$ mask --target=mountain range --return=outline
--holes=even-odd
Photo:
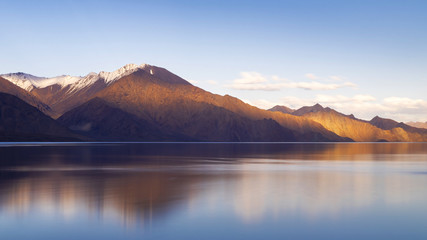
[[[427,141],[427,129],[417,128],[388,119],[377,117],[369,121],[361,120],[352,115],[345,115],[329,108],[325,108],[319,104],[294,110],[284,106],[277,106],[268,110],[259,109],[229,95],[223,96],[211,93],[195,86],[187,81],[163,68],[145,64],[139,65],[129,64],[113,72],[91,73],[82,77],[77,77],[65,75],[52,78],[39,77],[20,72],[0,75],[0,124],[0,140],[5,141],[215,141],[248,142],[303,142],[396,141]]]

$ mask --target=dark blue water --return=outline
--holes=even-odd
[[[285,144],[175,144],[171,143],[119,144],[9,144],[0,144],[0,239],[189,239],[427,239],[427,144],[417,143]]]

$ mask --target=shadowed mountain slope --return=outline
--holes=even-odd
[[[35,107],[39,110],[48,115],[52,113],[52,112],[49,106],[41,101],[30,93],[19,87],[7,80],[1,77],[0,78],[0,92],[10,94],[17,97],[22,100],[31,105]]]
[[[238,116],[230,111],[207,104],[193,103],[187,103],[193,107],[185,110],[192,113],[182,115],[183,109],[171,109],[168,116],[180,116],[180,119],[172,118],[176,122],[167,126],[160,127],[159,123],[148,118],[144,119],[115,107],[110,106],[110,104],[99,98],[94,98],[88,102],[68,112],[57,120],[82,134],[101,140],[153,141],[294,141],[296,140],[291,131],[282,127],[276,122],[272,120],[262,120],[254,121]]]
[[[3,141],[73,141],[80,140],[79,136],[71,132],[66,128],[62,126],[54,120],[45,115],[36,108],[32,106],[15,96],[4,93],[0,93],[0,140]]]
[[[155,125],[144,120],[140,119],[133,115],[116,108],[109,106],[104,100],[97,98],[91,100],[61,116],[57,121],[82,135],[88,136],[97,140],[108,141],[134,141],[143,140],[147,141],[162,140],[164,139],[161,130]]]
[[[67,111],[72,109],[75,107],[84,103],[90,99],[98,92],[108,86],[102,79],[98,79],[93,83],[81,89],[73,90],[71,86],[62,87],[58,85],[54,85],[43,88],[35,88],[31,90],[31,93],[39,99],[48,104],[52,110],[51,118],[57,118]]]

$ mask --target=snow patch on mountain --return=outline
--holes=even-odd
[[[63,75],[64,76],[60,76],[51,78],[47,78],[43,80],[37,82],[33,82],[33,85],[37,88],[43,88],[54,85],[56,84],[62,86],[60,87],[64,87],[68,85],[73,84],[82,78],[82,77],[75,76]]]
[[[101,71],[101,72],[97,74],[95,73],[91,73],[81,79],[71,86],[69,92],[73,92],[84,88],[93,84],[99,80],[101,79],[108,85],[125,76],[129,75],[138,70],[143,69],[145,70],[151,66],[147,64],[135,65],[137,64],[128,64],[124,66],[116,70],[117,71],[109,72]]]
[[[124,66],[113,72],[105,72],[103,71],[99,73],[99,77],[105,79],[103,80],[107,83],[110,83],[120,78],[130,74],[136,71],[145,67],[146,65],[147,64],[143,64],[139,66],[135,64],[128,64]]]
[[[59,76],[51,78],[33,76],[33,75],[20,72],[16,73],[12,73],[0,75],[2,77],[8,80],[18,86],[30,92],[34,88],[44,88],[53,85],[57,84],[63,87],[74,83],[81,79],[81,77],[70,76],[68,75]]]
[[[135,64],[128,64],[112,72],[108,72],[102,71],[97,74],[97,73],[92,72],[87,75],[83,77],[75,76],[64,75],[50,78],[43,77],[39,77],[24,73],[20,72],[16,73],[12,73],[0,75],[1,76],[6,79],[18,86],[30,92],[33,88],[43,88],[54,85],[60,85],[62,88],[70,85],[68,92],[72,92],[77,91],[93,84],[101,79],[108,85],[119,79],[132,73],[140,69],[148,71],[153,75],[153,71],[150,65],[146,64],[137,65]]]
[[[20,72],[16,73],[14,73],[4,74],[0,75],[2,77],[16,85],[28,91],[31,91],[33,88],[33,82],[37,82],[46,79],[46,78],[34,76],[32,75]]]

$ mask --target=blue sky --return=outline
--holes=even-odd
[[[230,94],[265,109],[279,103],[295,108],[318,102],[346,113],[354,113],[359,117],[367,119],[378,115],[404,121],[414,120],[427,121],[427,13],[427,1],[364,0],[340,1],[186,1],[15,1],[1,1],[0,28],[0,74],[21,71],[40,76],[73,75],[85,75],[90,72],[112,71],[128,63],[146,63],[164,67],[207,90],[219,94]]]

